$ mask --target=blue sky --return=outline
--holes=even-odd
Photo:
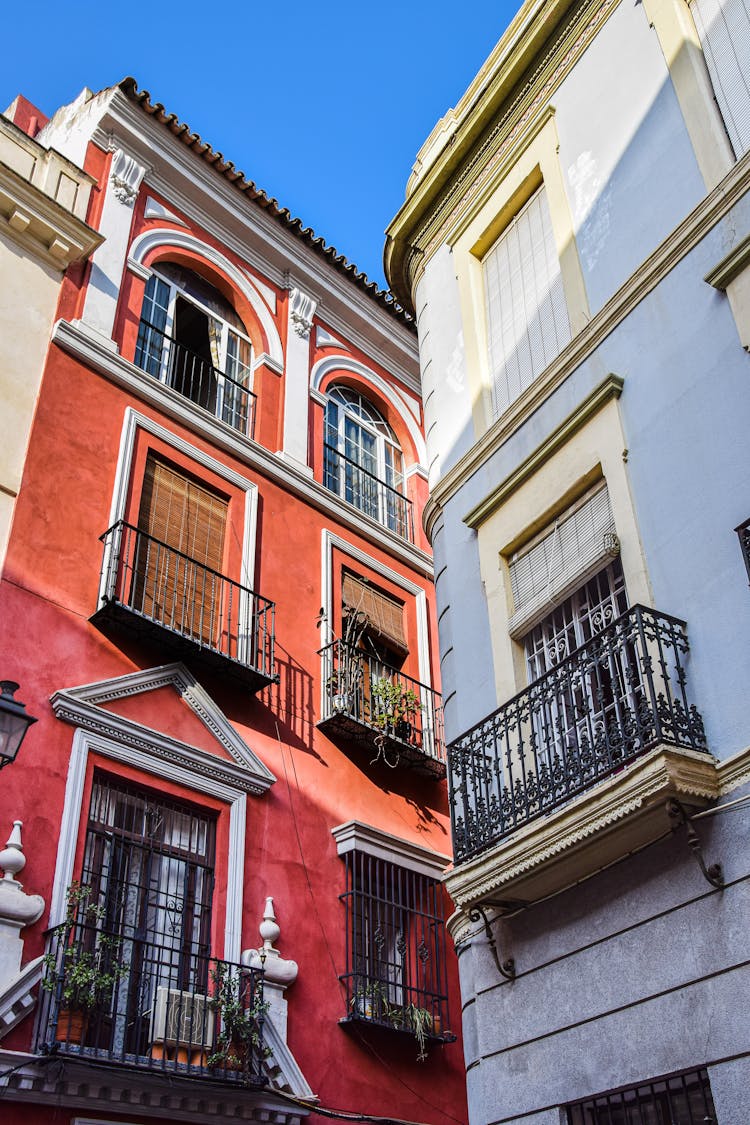
[[[0,109],[21,92],[48,114],[87,86],[97,90],[132,74],[138,83],[264,189],[382,285],[383,231],[403,200],[405,183],[418,149],[440,116],[455,104],[511,19],[521,0],[471,0],[462,6],[437,0],[382,1],[367,5],[330,0],[319,3],[238,3],[225,0],[154,3],[32,3],[17,5],[3,27],[3,65],[0,75]]]

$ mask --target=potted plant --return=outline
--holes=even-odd
[[[403,1008],[405,1024],[412,1032],[416,1038],[418,1047],[417,1060],[421,1062],[427,1059],[427,1045],[428,1035],[433,1032],[434,1023],[432,1013],[427,1009],[410,1002]]]
[[[387,993],[386,986],[381,981],[362,978],[354,990],[350,1002],[350,1007],[354,1013],[368,1020],[389,1020],[391,1016],[391,1008]]]
[[[239,1071],[248,1071],[251,1062],[253,1047],[260,1047],[262,1021],[269,1008],[268,1002],[263,1002],[261,989],[251,976],[239,969],[233,971],[227,964],[219,963],[211,973],[214,988],[212,1003],[219,1018],[220,1030],[216,1043],[216,1050],[207,1058],[207,1065],[211,1068]]]
[[[49,951],[42,960],[46,971],[41,988],[55,995],[58,1006],[57,1038],[66,1042],[81,1044],[92,1015],[107,1008],[120,979],[127,974],[129,966],[121,961],[121,938],[102,932],[100,925],[104,916],[104,908],[90,900],[91,886],[74,881],[66,892],[66,920],[59,929],[60,941],[56,952]]]
[[[422,708],[419,698],[411,687],[406,687],[398,680],[382,677],[373,680],[371,690],[371,709],[370,722],[381,730],[394,735],[403,741],[409,741],[413,734],[416,717]]]

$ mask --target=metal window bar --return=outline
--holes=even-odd
[[[328,443],[324,443],[324,483],[326,488],[342,497],[369,516],[411,543],[414,539],[412,502],[403,494]]]
[[[716,1125],[718,1120],[712,1097],[707,1070],[684,1072],[578,1102],[567,1106],[567,1125]]]
[[[739,538],[742,555],[749,578],[750,580],[750,518],[736,528],[735,530]]]
[[[383,663],[367,652],[337,640],[321,650],[324,680],[323,721],[342,712],[371,729],[375,735],[384,734],[391,740],[416,748],[424,755],[441,763],[446,761],[441,694],[428,686]]]
[[[442,889],[439,881],[363,852],[353,851],[346,855],[346,890],[340,897],[346,908],[346,973],[340,977],[345,986],[347,1004],[346,1017],[413,1033],[415,1022],[423,1012],[428,1037],[449,1039],[445,928],[442,911]]]
[[[707,749],[702,718],[688,697],[685,659],[689,650],[685,622],[637,604],[579,647],[570,655],[452,743],[448,749],[448,772],[455,858],[458,863],[495,845],[500,839],[540,815],[547,813],[662,742],[704,753]]]
[[[124,521],[118,521],[100,537],[103,548],[101,587],[104,601],[121,604],[133,612],[228,659],[258,670],[264,675],[273,678],[275,635],[275,605],[267,599],[191,558]]]
[[[234,361],[233,366],[240,378],[232,377],[143,318],[140,322],[134,360],[135,364],[185,397],[244,435],[253,438],[254,432],[257,396],[245,385],[250,381],[251,370]]]

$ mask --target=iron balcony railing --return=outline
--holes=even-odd
[[[740,543],[740,547],[749,579],[750,579],[750,518],[740,525],[735,529],[738,535]]]
[[[409,542],[414,542],[412,503],[405,495],[373,474],[329,444],[324,443],[324,483],[326,488],[340,496],[370,517]]]
[[[230,357],[228,361],[232,374],[224,371],[143,319],[140,323],[134,361],[137,366],[244,435],[252,438],[254,434],[256,407],[256,396],[248,387],[251,377],[251,369]]]
[[[685,622],[637,604],[537,680],[451,744],[448,751],[448,769],[455,858],[458,863],[484,851],[521,826],[549,812],[660,743],[706,752],[706,742],[702,718],[687,696],[684,660],[689,650]]]
[[[101,584],[103,605],[93,618],[112,616],[112,611],[122,608],[147,626],[155,626],[210,657],[230,661],[235,668],[249,670],[259,679],[270,683],[274,678],[275,605],[267,599],[123,521],[118,521],[99,538],[104,545]]]
[[[49,931],[40,995],[37,1050],[169,1075],[237,1083],[253,1087],[263,1087],[263,1028],[265,1012],[262,972],[200,953],[176,934],[172,944],[142,939],[132,927],[116,932],[94,923],[67,922]]]
[[[375,756],[394,766],[402,762],[432,776],[444,777],[446,758],[441,697],[439,692],[391,667],[364,651],[337,640],[321,650],[324,688],[321,726],[369,747]]]

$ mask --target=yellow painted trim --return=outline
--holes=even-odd
[[[620,397],[624,384],[622,377],[610,374],[526,459],[463,518],[463,522],[476,529],[504,502],[506,498],[531,476],[563,445],[582,428],[589,418],[611,399]]]
[[[746,235],[703,279],[714,288],[725,291],[728,287],[750,263],[750,235]]]

